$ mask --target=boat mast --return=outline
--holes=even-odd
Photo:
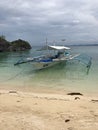
[[[48,44],[47,40],[48,41],[46,36],[46,49],[47,53],[51,53],[50,52],[48,48]]]
[[[47,37],[46,38],[46,48],[48,51],[48,46]]]

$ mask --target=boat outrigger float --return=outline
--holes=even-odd
[[[37,70],[42,69],[43,69],[54,66],[57,64],[61,63],[65,63],[67,61],[74,60],[72,59],[78,60],[82,62],[81,58],[79,58],[79,56],[81,57],[80,54],[71,55],[71,54],[67,51],[71,49],[69,47],[61,46],[55,46],[47,45],[47,46],[41,49],[42,50],[47,50],[48,52],[48,54],[35,57],[30,57],[22,59],[15,63],[14,65],[17,65],[25,63],[30,63],[34,65],[32,66],[35,66]],[[89,58],[88,62],[84,63],[85,64],[90,68],[91,64],[91,58]],[[51,51],[50,50],[54,50],[51,54]]]

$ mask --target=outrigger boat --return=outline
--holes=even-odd
[[[37,70],[43,69],[54,66],[61,63],[65,63],[67,61],[74,59],[80,60],[79,57],[80,54],[72,55],[67,51],[71,49],[69,47],[61,46],[55,46],[47,45],[47,46],[41,49],[42,50],[47,50],[48,52],[48,54],[39,56],[37,57],[30,57],[23,59],[20,60],[16,63],[13,65],[20,65],[18,64],[28,63],[28,62],[32,64]],[[90,68],[91,64],[91,58],[88,59],[90,60],[86,63],[88,67],[89,66]],[[51,54],[50,50],[54,50]]]

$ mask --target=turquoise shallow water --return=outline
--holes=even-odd
[[[0,53],[0,86],[6,87],[4,86],[10,86],[27,90],[32,90],[36,88],[41,90],[42,89],[47,89],[64,90],[73,91],[71,90],[77,91],[96,92],[98,92],[98,50],[97,52],[98,46],[72,46],[71,49],[72,53],[84,53],[92,57],[92,64],[90,69],[88,73],[86,65],[81,64],[78,62],[69,62],[65,64],[67,65],[62,65],[60,64],[54,67],[38,71],[35,71],[32,65],[30,64],[26,64],[18,66],[14,66],[14,63],[18,62],[16,61],[23,57],[34,56],[36,56],[43,53],[35,50],[39,49],[36,47],[29,51],[16,53],[17,52],[11,53]]]

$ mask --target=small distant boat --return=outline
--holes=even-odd
[[[73,59],[77,59],[77,61],[80,54],[72,55],[70,54],[68,50],[70,50],[70,48],[65,46],[54,46],[48,45],[40,49],[40,51],[47,50],[48,53],[46,55],[42,55],[37,57],[29,57],[25,59],[20,60],[16,63],[13,65],[20,65],[18,64],[28,63],[28,62],[32,64],[37,70],[48,68],[56,65],[60,63],[65,63],[65,62]],[[89,64],[90,67],[91,64]],[[90,62],[89,62],[88,63],[92,63]]]

